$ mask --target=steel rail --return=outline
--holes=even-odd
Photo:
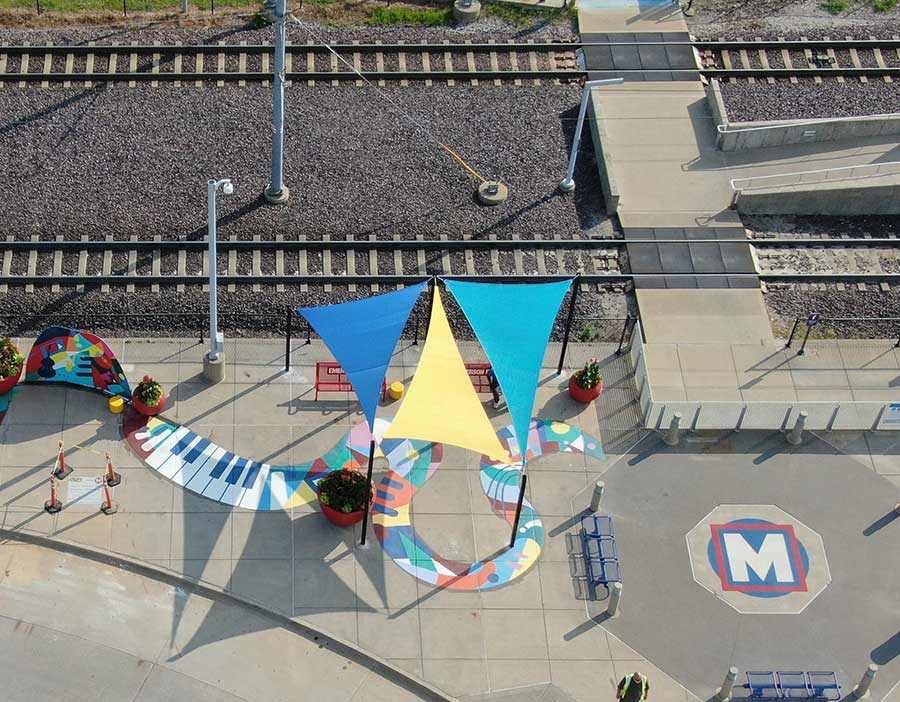
[[[334,71],[286,71],[285,78],[289,81],[314,80],[326,81],[337,80],[353,81],[363,78],[371,81],[380,80],[458,80],[481,79],[580,79],[587,76],[587,72],[580,69],[547,69],[543,70],[500,70],[374,71],[365,70],[358,72],[348,70]],[[146,71],[105,73],[101,72],[45,73],[0,73],[0,82],[73,82],[183,81],[187,82],[201,80],[232,81],[266,81],[272,79],[272,72],[217,72],[213,70],[201,72],[152,72]]]
[[[682,272],[678,273],[643,273],[579,274],[579,282],[586,284],[600,284],[612,282],[626,282],[643,279],[688,277],[695,278],[741,278],[769,280],[828,281],[838,280],[861,281],[900,281],[900,273],[708,273]],[[0,284],[13,285],[57,285],[61,286],[131,284],[139,285],[168,284],[204,284],[209,278],[201,274],[182,275],[178,274],[160,275],[127,274],[123,275],[76,275],[72,276],[16,275],[0,276]],[[387,274],[381,275],[363,274],[353,275],[331,274],[283,275],[279,276],[250,274],[242,275],[219,275],[219,281],[232,284],[296,285],[303,284],[353,284],[357,285],[374,284],[411,284],[430,278],[431,274]],[[573,278],[574,274],[544,275],[459,275],[434,273],[444,278],[485,282],[521,283],[526,282],[550,282]]]
[[[602,248],[644,244],[747,244],[758,247],[855,247],[900,246],[900,238],[806,239],[769,238],[765,239],[738,238],[718,239],[602,239],[499,239],[403,240],[241,240],[218,239],[217,246],[220,250],[259,251],[313,249],[364,249],[441,250],[538,248],[543,249],[582,248]],[[194,240],[77,240],[26,240],[0,241],[0,251],[54,251],[75,252],[83,250],[168,250],[207,251],[206,238]]]

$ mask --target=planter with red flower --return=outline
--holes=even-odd
[[[0,341],[0,396],[11,392],[18,382],[21,374],[24,363],[24,357],[9,337],[3,337]]]
[[[603,380],[599,362],[595,359],[591,359],[586,364],[583,369],[575,372],[569,379],[568,389],[571,396],[575,401],[586,403],[591,402],[601,395],[603,388]]]
[[[319,482],[317,488],[319,503],[324,514],[330,521],[339,526],[349,526],[362,521],[365,511],[367,498],[371,502],[371,491],[368,487],[365,475],[355,470],[341,469],[330,474]]]
[[[167,397],[160,384],[149,376],[144,376],[143,380],[137,385],[132,394],[132,403],[135,409],[140,413],[144,415],[157,415],[163,410],[166,404]]]

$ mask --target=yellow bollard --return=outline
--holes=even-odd
[[[395,400],[398,400],[402,398],[404,391],[404,386],[402,382],[397,381],[390,384],[389,391],[390,397]]]
[[[110,412],[114,414],[118,414],[123,412],[125,406],[125,402],[123,398],[118,396],[113,397],[109,398],[108,404]]]

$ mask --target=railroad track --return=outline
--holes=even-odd
[[[830,78],[843,81],[849,78],[865,82],[872,80],[890,82],[900,76],[900,36],[889,39],[874,39],[773,40],[699,41],[693,43],[703,76],[734,81],[739,79],[775,81],[780,78],[795,82],[805,78],[818,82]]]
[[[646,243],[645,239],[542,239],[336,240],[329,238],[314,240],[245,240],[220,238],[217,268],[222,284],[230,290],[249,285],[255,290],[300,286],[301,291],[311,285],[372,287],[411,283],[433,274],[491,281],[550,280],[579,274],[583,283],[618,292],[636,277],[620,268],[620,247],[630,243]],[[128,292],[145,285],[158,292],[161,286],[183,289],[189,285],[203,285],[208,279],[207,243],[203,240],[49,240],[9,238],[0,245],[0,294],[19,287],[30,293],[37,287],[72,288],[100,287],[103,291],[124,286]],[[692,245],[746,242],[753,246],[761,279],[772,284],[825,283],[889,286],[900,284],[900,238],[809,239],[774,238],[734,240],[690,240]],[[832,267],[822,264],[824,250],[828,250]],[[684,239],[655,241],[659,243],[685,243]]]
[[[461,80],[469,83],[514,84],[577,80],[586,76],[577,63],[574,43],[446,43],[428,44],[353,44],[328,46],[321,44],[287,44],[285,74],[287,82],[305,82],[310,85],[355,82],[361,85],[364,79],[383,84],[388,82],[432,84],[436,81],[451,84]],[[0,46],[0,84],[27,85],[36,83],[92,86],[99,83],[177,83],[267,83],[272,79],[273,49],[271,45],[226,44],[190,46],[172,45],[98,45],[91,43],[74,46]]]

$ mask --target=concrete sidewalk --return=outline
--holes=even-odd
[[[207,599],[133,573],[31,545],[5,544],[0,547],[0,673],[3,702],[29,702],[60,697],[69,701],[150,702],[176,701],[207,702],[235,702],[242,700],[293,701],[299,699],[319,699],[340,702],[389,702],[422,699],[317,643],[272,626],[272,622],[237,605]],[[175,617],[181,622],[177,630],[171,628]]]
[[[121,437],[120,417],[109,414],[104,397],[74,388],[24,386],[14,400],[0,432],[0,501],[4,528],[83,545],[104,553],[122,554],[188,580],[203,582],[261,605],[271,611],[316,626],[365,649],[454,696],[480,695],[484,700],[510,689],[554,685],[555,694],[586,702],[613,693],[618,678],[637,667],[651,675],[657,702],[690,702],[690,694],[635,651],[590,621],[569,553],[586,489],[608,465],[571,452],[545,456],[529,465],[529,495],[548,532],[541,560],[523,576],[497,591],[463,592],[431,587],[403,571],[372,537],[369,547],[359,548],[359,530],[333,527],[312,504],[276,512],[255,512],[231,507],[184,490],[140,462]],[[201,382],[201,358],[206,349],[194,340],[109,339],[131,380],[150,373],[164,384],[172,399],[164,414],[241,455],[278,464],[296,464],[324,454],[362,417],[357,403],[345,394],[313,399],[314,361],[331,359],[320,343],[294,345],[292,371],[283,372],[284,340],[228,340],[226,381],[212,388]],[[478,457],[449,447],[442,465],[414,500],[415,530],[444,558],[472,562],[504,548],[509,536],[507,524],[492,512],[478,479]],[[636,398],[625,356],[617,357],[612,344],[570,346],[567,367],[579,367],[587,357],[602,357],[606,389],[597,404],[573,404],[555,373],[557,345],[550,349],[537,400],[538,416],[562,420],[601,438],[612,461],[640,438]],[[199,649],[242,634],[211,617],[194,619],[177,606],[166,615],[175,641],[192,640]],[[59,438],[66,441],[68,462],[76,471],[60,485],[64,511],[52,516],[42,510]],[[100,486],[87,484],[99,477],[105,451],[125,478],[114,494],[120,511],[110,518],[99,513]],[[408,379],[418,357],[418,347],[400,345],[388,380]],[[488,410],[497,427],[509,424],[509,416]],[[479,360],[474,345],[461,344],[466,360]],[[396,405],[386,404],[379,412],[389,417]]]

